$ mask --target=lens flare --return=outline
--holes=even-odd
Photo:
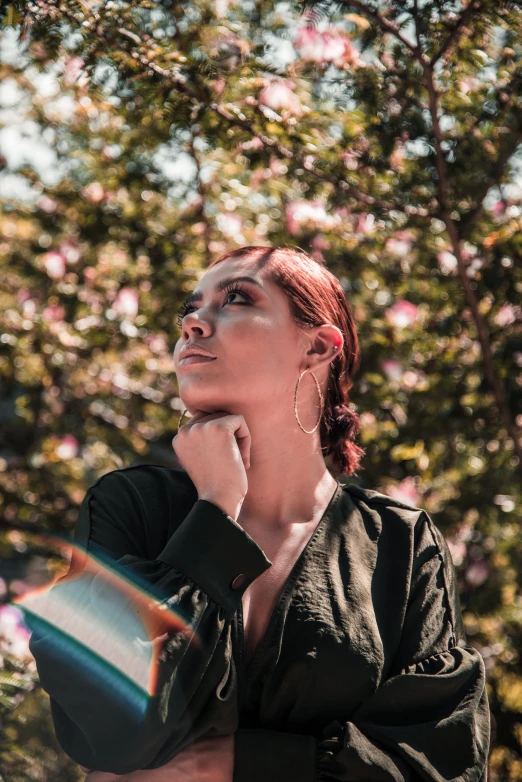
[[[201,649],[201,643],[193,627],[173,609],[178,596],[167,597],[151,585],[146,586],[135,573],[133,582],[129,578],[125,566],[114,561],[110,563],[77,545],[50,538],[60,548],[68,548],[71,553],[70,565],[66,574],[59,574],[43,587],[36,588],[11,601],[23,612],[25,622],[31,632],[56,646],[58,657],[66,655],[69,665],[78,665],[85,671],[102,678],[113,691],[144,710],[150,697],[156,694],[160,662],[170,653],[174,658],[190,644],[193,649]]]

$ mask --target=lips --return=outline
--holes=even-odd
[[[181,361],[192,356],[198,356],[213,359],[217,357],[215,356],[204,348],[200,348],[199,346],[194,345],[190,347],[187,346],[183,349],[180,352],[179,360]]]
[[[179,365],[180,369],[187,367],[192,364],[210,363],[217,359],[216,357],[212,357],[201,354],[193,353],[189,353],[180,359]]]

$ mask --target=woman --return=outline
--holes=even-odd
[[[43,686],[49,694],[57,737],[65,751],[88,772],[88,782],[122,779],[134,782],[266,782],[463,780],[486,781],[490,728],[483,659],[466,640],[453,565],[445,540],[425,511],[355,484],[343,485],[329,473],[323,457],[329,453],[339,474],[353,475],[364,452],[354,441],[360,423],[347,398],[360,357],[354,321],[340,283],[325,267],[306,254],[291,249],[243,247],[220,258],[209,267],[180,313],[182,332],[174,354],[180,396],[192,416],[172,441],[180,469],[144,465],[121,469],[100,477],[85,495],[76,529],[76,542],[114,566],[184,619],[195,633],[165,632],[158,662],[157,688],[144,710],[131,709],[105,680],[74,664],[74,651],[59,651],[48,629],[36,626],[30,642]],[[89,605],[95,610],[99,584],[96,577],[86,580]]]

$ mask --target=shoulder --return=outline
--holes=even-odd
[[[162,550],[170,536],[181,523],[197,500],[197,490],[186,471],[181,468],[173,468],[152,464],[140,464],[113,470],[97,478],[87,491],[80,513],[76,529],[76,539],[89,541],[113,552],[131,553],[154,558]]]
[[[375,525],[379,527],[379,535],[383,533],[383,540],[391,539],[398,544],[404,536],[408,538],[414,555],[424,558],[431,557],[438,557],[444,562],[446,570],[453,565],[448,544],[442,532],[425,509],[399,500],[372,489],[361,487],[355,484],[345,484],[344,489],[349,493],[352,500],[361,513],[373,519]]]
[[[375,490],[361,487],[356,484],[345,484],[344,488],[352,494],[370,503],[403,509],[418,512],[424,509],[406,503],[402,501],[384,494]]]
[[[141,464],[122,468],[109,472],[99,477],[89,488],[86,495],[86,501],[100,513],[112,516],[115,524],[127,526],[134,524],[148,528],[159,534],[161,530],[172,533],[173,529],[180,524],[198,499],[197,489],[186,471],[179,467],[175,468],[152,464]]]
[[[459,637],[466,637],[459,612],[458,587],[456,573],[448,544],[443,533],[425,509],[401,501],[374,490],[361,487],[355,484],[348,484],[344,486],[361,514],[370,517],[372,526],[380,528],[376,537],[384,550],[393,560],[396,566],[400,559],[408,562],[408,578],[412,583],[415,579],[423,583],[427,581],[429,572],[434,574],[431,583],[443,584],[444,591],[447,595]],[[371,525],[365,520],[366,530]]]
[[[348,492],[355,505],[360,511],[377,519],[382,526],[405,527],[412,532],[426,512],[422,508],[404,502],[373,489],[361,487],[352,483],[344,485],[344,490]]]
[[[157,491],[161,491],[191,498],[198,491],[186,471],[179,467],[167,467],[162,465],[148,464],[139,464],[113,470],[101,476],[89,487],[89,491],[94,492],[97,496],[109,493],[139,495],[143,497],[153,493],[158,497]]]
[[[398,524],[406,526],[409,530],[412,545],[416,556],[423,560],[432,557],[438,557],[444,565],[444,569],[447,573],[451,571],[453,564],[448,544],[442,532],[425,509],[405,502],[368,488],[363,488],[355,484],[348,484],[344,487],[358,503],[379,513],[383,526],[393,526]]]

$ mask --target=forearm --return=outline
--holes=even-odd
[[[84,767],[80,766],[84,772],[89,772],[85,782],[232,782],[233,776],[235,735],[231,734],[226,736],[208,737],[199,739],[176,755],[168,762],[159,768],[139,770],[125,775],[119,775],[101,771],[91,771]]]

